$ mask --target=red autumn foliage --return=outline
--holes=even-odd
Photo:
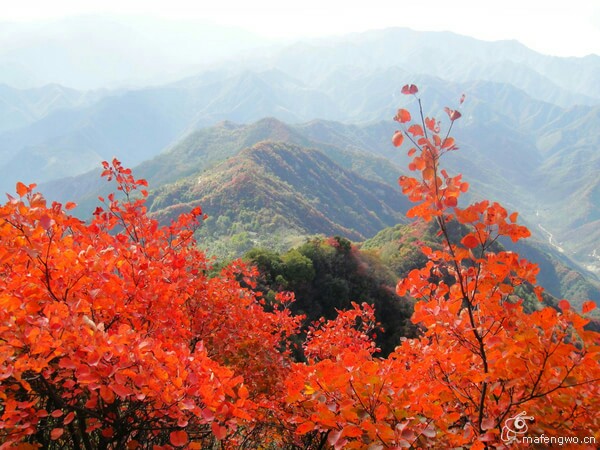
[[[404,339],[387,359],[379,357],[372,336],[378,328],[371,305],[355,303],[332,321],[320,320],[309,328],[303,347],[306,361],[293,361],[289,342],[301,340],[300,317],[291,316],[287,307],[294,295],[282,294],[267,309],[253,289],[256,271],[237,260],[210,278],[208,261],[192,237],[203,216],[199,207],[165,227],[146,215],[144,180],[137,180],[117,160],[104,164],[103,176],[115,182],[124,199],[110,195],[88,224],[66,213],[75,205],[48,204],[32,185],[16,184],[18,198],[12,197],[0,209],[0,448],[151,449],[180,448],[285,448],[289,449],[346,448],[504,448],[520,435],[513,423],[527,421],[529,436],[600,436],[600,335],[585,328],[594,303],[584,302],[581,316],[564,300],[559,303],[560,311],[545,306],[530,314],[523,311],[520,287],[535,286],[537,267],[513,252],[498,249],[496,243],[501,236],[518,242],[530,232],[500,205],[487,200],[459,207],[461,196],[470,188],[460,175],[450,176],[440,165],[443,155],[458,148],[449,132],[461,113],[447,108],[450,124],[445,135],[440,134],[440,121],[423,116],[417,86],[407,85],[401,91],[418,99],[421,123],[410,124],[410,112],[399,109],[396,119],[403,128],[392,138],[399,147],[405,137],[411,142],[409,170],[417,175],[400,177],[400,188],[416,204],[407,215],[421,221],[436,223],[443,241],[441,248],[421,247],[428,261],[398,283],[397,292],[416,301],[412,321],[422,329],[418,339]]]
[[[292,318],[284,306],[268,314],[259,304],[255,293],[239,283],[251,284],[254,271],[237,262],[225,268],[219,276],[207,278],[208,262],[192,238],[202,213],[198,207],[165,228],[147,216],[144,204],[145,190],[140,198],[132,197],[139,186],[146,186],[115,160],[104,164],[104,176],[117,182],[117,189],[125,194],[124,202],[111,195],[89,224],[67,214],[58,202],[49,206],[33,186],[17,185],[18,198],[11,198],[0,210],[0,449],[27,442],[46,448],[146,448],[184,445],[188,440],[204,447],[219,439],[235,442],[241,426],[256,429],[256,421],[269,413],[275,398],[281,398],[282,380],[289,365],[289,352],[280,345],[297,329],[299,318]]]
[[[296,365],[288,382],[288,398],[299,435],[317,434],[333,448],[504,448],[520,435],[520,429],[510,429],[511,420],[524,410],[536,421],[529,425],[528,436],[571,436],[580,438],[593,436],[599,441],[600,409],[600,334],[585,329],[588,320],[561,304],[562,313],[546,306],[528,315],[523,309],[518,287],[534,284],[538,268],[513,252],[496,250],[495,242],[503,236],[515,241],[530,236],[527,228],[516,223],[517,213],[510,214],[499,204],[485,201],[458,208],[458,199],[469,188],[459,175],[451,177],[440,167],[441,157],[457,148],[449,133],[460,112],[446,108],[451,123],[445,136],[440,135],[439,121],[427,117],[403,130],[406,138],[412,142],[410,170],[417,173],[416,177],[402,176],[399,181],[402,191],[416,204],[407,215],[426,222],[435,221],[443,239],[442,250],[422,249],[428,260],[425,267],[414,270],[398,283],[397,292],[417,300],[412,321],[421,326],[422,334],[418,339],[404,340],[387,359],[375,358],[372,352],[356,350],[353,346],[328,353],[330,357]],[[460,239],[453,239],[448,227],[457,224],[466,230]],[[418,88],[406,85],[401,92],[416,95]],[[584,314],[592,309],[591,302],[584,305]],[[583,448],[596,448],[589,441]],[[403,124],[400,113],[394,119]],[[322,341],[323,349],[332,345]],[[540,298],[541,288],[534,289]]]

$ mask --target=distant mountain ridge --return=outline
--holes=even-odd
[[[319,82],[335,68],[344,67],[358,69],[399,67],[413,74],[430,74],[449,81],[460,82],[482,80],[509,83],[529,92],[534,98],[566,101],[563,106],[579,103],[596,105],[600,97],[600,87],[597,81],[600,77],[600,55],[592,55],[582,58],[549,56],[538,53],[515,41],[484,41],[450,32],[429,32],[417,31],[406,28],[390,28],[351,34],[325,42],[299,43],[283,50],[271,59],[271,64],[304,80],[315,80]]]
[[[399,94],[399,87],[406,82],[418,83],[426,114],[439,116],[444,106],[452,106],[464,91],[468,100],[461,108],[463,116],[453,131],[461,150],[446,160],[449,169],[463,174],[472,184],[472,198],[494,198],[517,210],[536,235],[568,253],[590,267],[600,266],[598,223],[600,219],[600,153],[599,57],[559,58],[540,55],[515,42],[485,42],[449,33],[426,33],[403,29],[391,29],[356,34],[330,40],[300,43],[261,59],[256,55],[168,84],[148,88],[103,92],[91,96],[52,86],[24,95],[4,94],[5,104],[0,105],[0,117],[7,117],[0,129],[0,190],[13,191],[15,181],[46,183],[62,200],[67,194],[84,203],[92,201],[100,185],[94,179],[76,177],[115,155],[158,187],[212,166],[265,138],[318,149],[339,164],[391,185],[406,162],[405,153],[392,147],[388,138],[397,126],[390,118],[398,107],[407,106],[411,99]],[[279,122],[257,122],[268,116]]]

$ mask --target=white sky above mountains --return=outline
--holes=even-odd
[[[306,0],[296,1],[274,0],[218,0],[209,2],[201,0],[21,0],[17,1],[3,1],[0,10],[0,21],[34,21],[60,18],[68,16],[93,14],[146,15],[181,20],[195,20],[212,24],[239,27],[265,37],[292,40],[304,37],[336,35],[397,26],[426,31],[449,31],[485,40],[516,39],[534,50],[547,54],[562,56],[584,56],[591,53],[600,54],[600,0],[500,0],[496,1],[478,0],[372,0],[366,1],[338,0]]]

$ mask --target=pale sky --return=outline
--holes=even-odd
[[[451,31],[485,40],[516,39],[533,49],[542,53],[564,56],[582,56],[592,53],[600,54],[600,0],[500,0],[496,1],[476,0],[364,0],[359,2],[350,0],[302,0],[298,1],[274,0],[217,0],[209,2],[202,0],[24,0],[14,1],[4,0],[0,9],[0,21],[18,21],[41,20],[77,15],[101,13],[147,15],[174,19],[199,20],[216,24],[240,27],[266,37],[291,39],[342,34],[396,26],[429,31]]]

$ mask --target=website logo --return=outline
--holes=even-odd
[[[516,442],[518,437],[522,436],[526,433],[528,429],[526,420],[533,421],[536,419],[532,416],[528,416],[526,411],[522,411],[522,412],[514,416],[507,419],[504,424],[502,431],[501,437],[502,441],[508,444]]]

